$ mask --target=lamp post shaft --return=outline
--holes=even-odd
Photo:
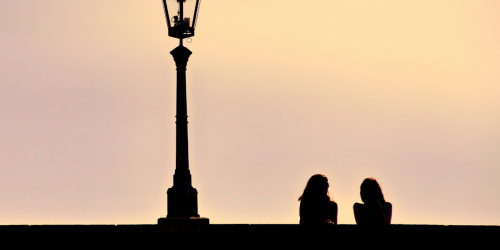
[[[177,67],[177,89],[176,124],[176,167],[174,177],[174,185],[167,191],[168,207],[168,213],[167,218],[172,217],[199,217],[197,206],[197,190],[191,186],[191,176],[189,168],[188,149],[187,110],[186,87],[186,68],[189,57],[193,52],[181,45],[180,45],[171,52]]]

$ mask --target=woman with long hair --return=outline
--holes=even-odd
[[[359,225],[390,225],[392,216],[392,203],[386,202],[380,186],[378,182],[373,178],[366,178],[362,183],[360,188],[360,192],[361,198],[364,204],[359,203],[355,203],[353,207],[356,223]]]
[[[328,191],[329,185],[327,177],[321,174],[316,174],[311,177],[307,183],[302,195],[298,199],[300,202],[299,212],[300,220],[300,224],[312,225],[327,224],[337,224],[337,219],[338,207],[337,205],[330,196]]]

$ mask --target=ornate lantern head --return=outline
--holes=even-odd
[[[169,36],[177,38],[182,39],[194,36],[194,32],[198,13],[200,4],[200,0],[162,0],[169,32]],[[172,5],[176,5],[179,7],[174,9]],[[171,12],[169,12],[168,6],[171,6]],[[188,14],[193,13],[192,17]],[[187,15],[184,15],[185,12]]]

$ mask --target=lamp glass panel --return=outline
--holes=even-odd
[[[194,13],[196,5],[196,0],[186,0],[183,4],[183,10],[184,24],[189,23],[189,27],[193,27],[193,23]],[[177,20],[177,24],[181,24],[179,22],[179,2],[176,0],[166,0],[166,2],[169,12],[170,22],[173,28],[176,25],[175,21]]]

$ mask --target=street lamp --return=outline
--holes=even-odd
[[[162,0],[163,6],[168,27],[168,32],[169,36],[180,39],[179,46],[170,52],[173,57],[177,67],[177,92],[176,115],[176,167],[172,187],[168,189],[167,194],[168,211],[167,218],[158,218],[158,232],[203,231],[208,231],[209,223],[208,218],[201,218],[198,213],[197,194],[197,190],[192,187],[188,156],[187,110],[186,89],[186,66],[189,58],[192,53],[190,50],[183,46],[183,39],[194,36],[195,27],[200,4],[200,0]],[[171,6],[176,3],[179,7],[174,15],[170,15],[167,5]],[[194,12],[192,18],[183,14],[190,9]]]
[[[186,0],[169,0],[169,2],[177,1],[178,5],[178,10],[170,19],[170,14],[168,10],[167,2],[166,0],[162,0],[168,27],[169,36],[181,39],[179,40],[182,45],[182,39],[187,38],[194,36],[194,32],[195,28],[200,4],[200,0],[188,0],[186,3]],[[194,13],[191,21],[191,17],[185,16],[184,13],[185,10],[193,10],[194,8]],[[172,3],[169,4],[172,5]]]

